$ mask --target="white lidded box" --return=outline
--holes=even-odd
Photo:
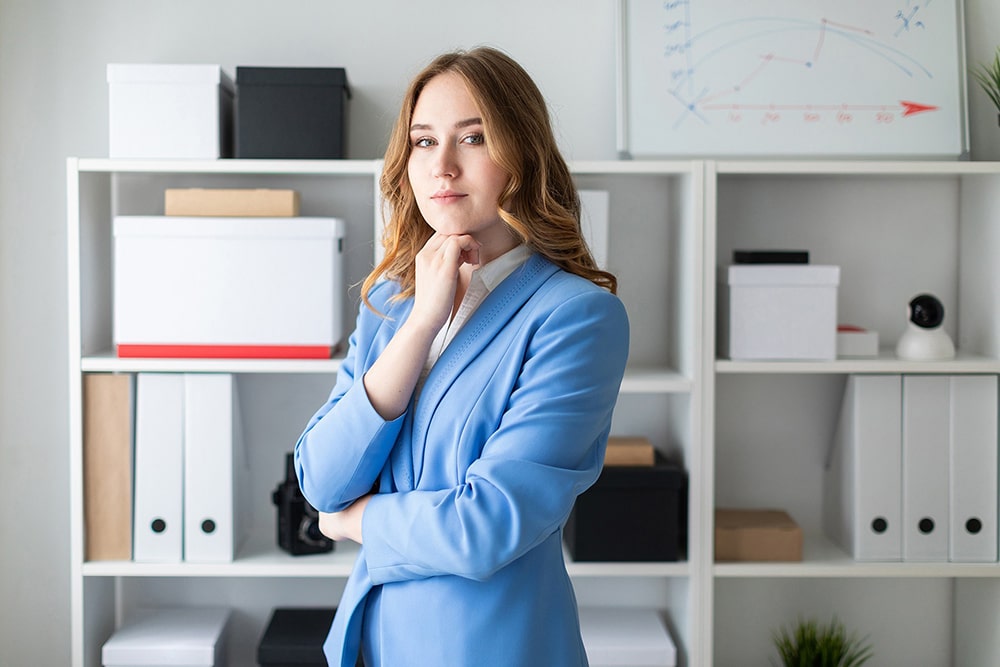
[[[113,335],[118,357],[297,358],[330,358],[343,335],[343,275],[342,244],[344,221],[336,218],[272,218],[120,216],[114,218],[114,300]]]
[[[140,609],[103,644],[102,651],[102,663],[104,667],[214,667],[227,665],[225,635],[231,609],[211,607],[174,608]]]
[[[836,358],[837,298],[840,270],[839,266],[796,264],[736,264],[728,267],[727,289],[722,290],[720,340],[722,354],[734,360],[832,360]]]
[[[579,611],[582,637],[589,663],[593,667],[674,667],[676,663],[676,648],[656,609],[581,607]]]
[[[164,158],[213,159],[232,156],[232,142],[234,88],[232,80],[219,65],[109,64],[106,69],[109,89],[109,158]]]

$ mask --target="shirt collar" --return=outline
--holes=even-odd
[[[521,244],[476,269],[473,273],[473,277],[479,277],[487,289],[492,292],[500,283],[527,260],[532,253],[526,244]]]

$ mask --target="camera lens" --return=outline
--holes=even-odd
[[[319,518],[307,515],[303,516],[299,526],[298,535],[299,540],[303,543],[312,546],[324,546],[329,543],[329,538],[323,535],[319,527]]]
[[[935,297],[929,294],[921,294],[910,300],[910,318],[913,323],[922,328],[934,328],[942,324],[944,316],[944,308],[942,303]]]
[[[303,529],[306,536],[311,540],[315,542],[321,542],[324,538],[320,530],[319,525],[317,520],[311,520],[303,524]]]

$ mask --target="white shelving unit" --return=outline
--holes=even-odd
[[[380,168],[379,161],[170,160],[155,161],[70,158],[67,162],[70,441],[71,483],[71,617],[73,666],[100,666],[100,648],[106,638],[137,606],[163,604],[218,604],[221,600],[241,611],[233,619],[233,637],[239,637],[231,657],[232,664],[255,664],[255,645],[271,607],[282,605],[335,605],[357,550],[341,545],[333,554],[295,559],[275,547],[275,510],[270,504],[270,494],[284,475],[283,455],[294,444],[294,432],[327,395],[342,359],[316,360],[121,359],[114,355],[112,340],[112,215],[117,214],[162,214],[164,187],[295,187],[302,195],[304,215],[334,214],[345,218],[348,226],[346,269],[352,284],[371,266],[376,184]],[[252,402],[251,416],[270,408],[274,420],[259,418],[248,440],[254,496],[254,531],[231,565],[84,562],[81,385],[84,372],[231,372],[237,374],[243,401]],[[276,401],[269,385],[277,385],[280,397]]]
[[[67,163],[70,403],[72,639],[74,667],[97,667],[102,643],[135,607],[153,604],[204,604],[224,602],[240,610],[233,619],[230,665],[254,664],[256,643],[272,607],[284,605],[336,605],[358,549],[342,543],[330,554],[292,558],[275,545],[275,515],[269,496],[283,476],[283,458],[309,417],[325,399],[343,360],[167,359],[117,358],[112,345],[112,216],[118,214],[162,214],[163,190],[168,187],[290,187],[301,191],[302,215],[332,215],[346,219],[346,285],[356,285],[370,269],[376,253],[378,161],[275,161],[271,160],[159,161],[70,158]],[[84,562],[81,387],[83,373],[230,372],[237,375],[251,462],[254,530],[232,564],[161,564],[126,561]],[[660,450],[682,463],[693,479],[700,478],[702,321],[701,272],[704,168],[699,162],[612,162],[583,162],[571,165],[581,186],[611,191],[611,218],[616,221],[608,262],[621,281],[620,291],[632,318],[631,354],[614,427],[619,434],[646,434]],[[693,540],[690,559],[675,563],[576,563],[566,559],[582,604],[636,605],[660,607],[668,616],[683,656],[697,648],[698,582],[705,561]],[[344,321],[353,325],[358,295],[354,287]],[[704,523],[701,507],[692,502],[689,523],[695,527]]]
[[[823,461],[848,373],[1000,373],[1000,269],[994,258],[1000,248],[1000,164],[959,162],[686,161],[589,161],[570,164],[580,188],[609,190],[612,228],[608,265],[618,278],[632,326],[630,360],[613,422],[613,434],[648,436],[663,454],[683,465],[689,478],[687,559],[677,563],[568,563],[581,605],[658,607],[668,620],[682,666],[767,664],[772,630],[805,614],[836,615],[873,640],[879,665],[1000,665],[1000,564],[857,563],[823,535],[821,517]],[[368,273],[375,255],[378,161],[144,161],[70,158],[67,165],[68,227],[72,653],[74,667],[97,667],[103,640],[137,607],[146,604],[228,604],[236,608],[230,665],[254,664],[254,649],[271,608],[284,605],[335,606],[358,550],[342,544],[331,554],[295,558],[276,549],[270,493],[284,475],[283,460],[308,417],[325,400],[342,360],[118,359],[112,347],[112,214],[161,214],[164,187],[290,187],[301,191],[303,215],[335,215],[346,219],[346,284],[355,285]],[[255,530],[232,564],[217,565],[84,562],[81,381],[85,372],[235,372],[248,425]],[[735,248],[807,248],[814,262],[840,265],[839,320],[878,330],[884,350],[878,358],[825,362],[733,362],[716,354],[716,274]],[[713,563],[713,510],[720,507],[784,507],[806,531],[804,560],[799,563]],[[891,351],[904,327],[906,301],[922,290],[937,294],[946,305],[946,327],[960,348],[957,359],[941,363],[897,361]],[[358,294],[354,286],[344,322],[353,323]]]
[[[839,265],[838,321],[878,330],[883,349],[877,358],[813,362],[739,362],[708,352],[703,386],[706,432],[702,502],[709,507],[780,507],[788,511],[805,530],[804,559],[798,563],[718,563],[704,582],[712,613],[703,616],[700,655],[705,665],[765,664],[772,653],[770,632],[808,614],[824,620],[834,614],[873,643],[878,665],[1000,665],[1000,646],[994,629],[1000,610],[1000,567],[995,563],[858,563],[822,533],[823,465],[848,373],[1000,373],[1000,272],[993,257],[1000,246],[1000,164],[955,162],[706,162],[705,270],[706,332],[714,333],[718,267],[728,264],[734,248],[800,248],[810,250],[812,263]],[[946,305],[945,327],[959,346],[956,359],[945,362],[897,361],[892,351],[905,326],[907,301],[925,290],[939,296]]]

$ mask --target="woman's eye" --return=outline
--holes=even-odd
[[[413,141],[413,145],[416,147],[427,147],[433,145],[433,140],[427,137],[419,138]]]
[[[468,135],[463,138],[463,142],[468,144],[475,145],[479,145],[485,143],[485,139],[484,135],[479,133]]]

